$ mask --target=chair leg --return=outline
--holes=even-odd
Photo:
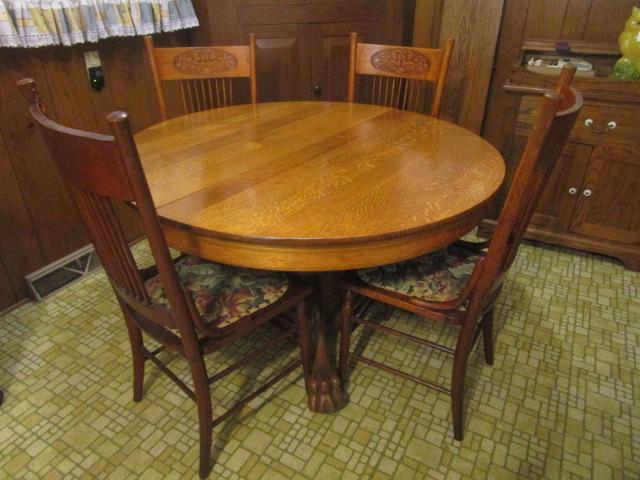
[[[488,365],[493,365],[494,361],[494,343],[493,330],[494,308],[493,308],[488,312],[486,313],[482,321],[483,344],[484,350],[485,360]]]
[[[354,294],[349,290],[347,290],[344,295],[341,313],[341,328],[339,354],[339,373],[344,387],[346,379],[351,336],[353,328],[352,311],[353,313]]]
[[[451,385],[452,411],[454,434],[454,438],[459,441],[463,440],[464,432],[463,403],[464,401],[464,383],[467,363],[470,351],[473,345],[474,329],[474,323],[470,322],[463,323],[459,333],[455,351]]]
[[[133,400],[137,402],[141,401],[143,396],[143,388],[145,361],[144,348],[142,332],[131,318],[130,313],[125,305],[121,305],[129,336],[132,354],[133,374]]]
[[[309,386],[309,378],[311,374],[313,363],[312,355],[313,351],[312,346],[311,324],[308,317],[306,309],[306,303],[303,301],[298,304],[296,308],[298,327],[298,340],[301,356],[305,381],[305,386],[308,392]]]
[[[199,421],[200,456],[199,469],[199,475],[202,480],[209,476],[212,467],[211,462],[211,455],[213,428],[211,393],[203,357],[202,352],[198,352],[198,356],[194,358],[186,358],[189,362],[195,389],[196,399]]]

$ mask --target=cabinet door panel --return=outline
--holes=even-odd
[[[635,148],[604,145],[594,148],[579,196],[571,227],[571,232],[629,244],[640,244],[640,159]],[[585,190],[592,193],[588,196],[584,195]]]
[[[537,207],[531,223],[535,226],[547,229],[555,232],[562,233],[568,230],[577,201],[580,187],[592,149],[590,145],[568,144],[554,169]],[[572,193],[572,189],[576,189],[576,193]]]
[[[531,226],[558,233],[564,233],[568,231],[571,220],[578,198],[579,191],[592,150],[592,146],[568,143],[559,159],[531,220]],[[512,177],[519,162],[526,145],[528,138],[523,136],[515,136],[509,155],[509,164],[514,166],[507,180],[508,185],[512,182]],[[569,193],[571,188],[577,189],[575,194]]]
[[[379,22],[361,22],[359,23],[336,23],[312,25],[311,41],[312,45],[312,69],[313,85],[321,88],[321,93],[314,93],[314,99],[330,101],[347,101],[350,32],[357,32],[360,36],[360,42],[377,42],[375,34]]]
[[[240,25],[241,36],[247,37],[249,33],[256,33],[257,43],[256,63],[258,76],[259,102],[302,100],[311,99],[310,25],[303,25],[291,24],[289,25]]]

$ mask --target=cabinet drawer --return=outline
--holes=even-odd
[[[617,144],[636,145],[640,144],[640,107],[620,104],[604,104],[591,103],[585,104],[577,120],[570,137],[573,141],[595,145],[604,144]],[[528,96],[523,96],[520,107],[518,118],[517,133],[523,135],[529,134],[536,120],[540,101],[540,97]]]

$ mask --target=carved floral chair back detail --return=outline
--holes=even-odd
[[[204,75],[209,76],[233,70],[238,66],[238,59],[233,55],[226,51],[215,48],[196,48],[180,53],[174,58],[173,65],[176,71],[187,74],[196,75]]]
[[[170,88],[165,82],[178,83],[179,91],[174,93],[180,98],[183,114],[234,105],[237,97],[234,93],[234,84],[236,78],[249,78],[249,95],[251,103],[256,104],[258,100],[256,68],[256,34],[249,34],[249,46],[182,47],[160,48],[154,46],[152,36],[145,37],[145,44],[152,72],[161,120],[168,120],[167,98],[165,90]]]
[[[369,77],[370,103],[413,111],[421,111],[429,92],[425,84],[432,85],[430,115],[439,117],[449,64],[454,44],[453,40],[447,40],[443,49],[434,49],[358,43],[358,33],[351,33],[348,102],[356,102],[356,89],[359,75]]]
[[[374,53],[371,57],[371,64],[374,69],[397,75],[426,75],[430,68],[430,62],[428,57],[423,54],[410,49],[392,48],[388,48]]]

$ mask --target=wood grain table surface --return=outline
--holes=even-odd
[[[190,114],[157,124],[138,133],[135,137],[150,188],[171,245],[179,250],[220,262],[249,267],[295,271],[337,271],[383,264],[406,259],[443,247],[473,228],[487,211],[504,178],[505,168],[501,155],[484,139],[455,125],[423,115],[378,106],[332,102],[283,102],[230,107]]]
[[[317,272],[320,309],[325,320],[332,318],[339,303],[339,271],[401,261],[444,247],[473,229],[486,214],[505,177],[505,166],[502,157],[488,142],[467,130],[433,117],[377,106],[332,102],[284,102],[221,108],[178,117],[153,126],[134,135],[140,156],[169,244],[180,251],[214,261],[239,266],[300,272]],[[307,384],[308,403],[311,410],[326,413],[337,411],[346,401],[339,378],[328,353],[324,321],[315,322],[317,340],[313,371]]]

